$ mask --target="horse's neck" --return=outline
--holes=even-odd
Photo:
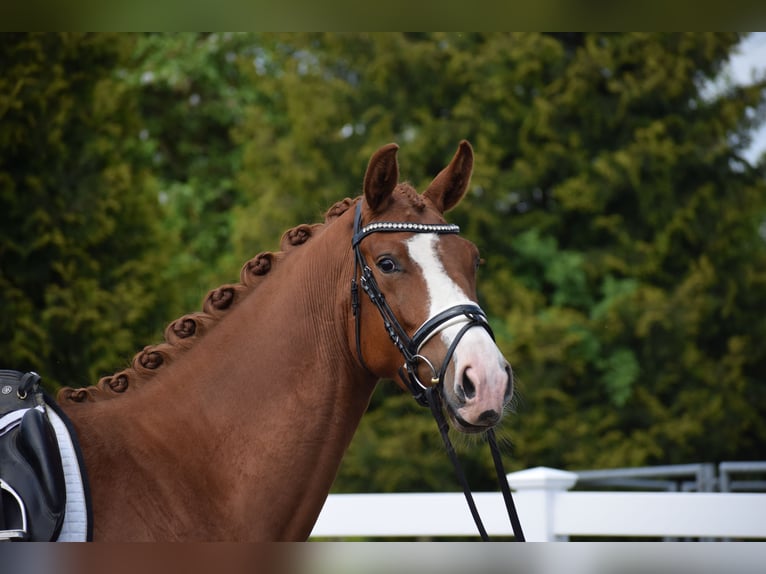
[[[289,268],[277,269],[259,289],[244,300],[198,343],[136,394],[72,410],[80,429],[93,484],[96,534],[121,537],[167,535],[171,532],[202,538],[306,538],[329,490],[342,457],[366,407],[375,383],[355,364],[347,335],[350,307],[347,294],[338,294],[338,278],[352,275],[351,257],[327,259],[331,237],[314,239],[291,256]],[[146,500],[145,507],[135,511],[141,496]],[[106,507],[119,518],[106,518]],[[121,517],[115,506],[123,506]]]

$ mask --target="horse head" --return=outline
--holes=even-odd
[[[364,198],[357,205],[353,244],[355,249],[356,269],[352,290],[356,330],[356,346],[361,363],[376,376],[394,379],[411,391],[422,404],[426,404],[429,387],[440,387],[448,416],[454,427],[463,432],[482,432],[498,424],[513,393],[512,369],[496,345],[485,315],[476,302],[476,272],[480,260],[478,250],[473,243],[457,235],[458,227],[446,223],[443,214],[459,203],[468,188],[473,166],[473,152],[469,142],[463,141],[448,166],[441,171],[421,195],[409,183],[400,183],[396,144],[385,145],[372,155],[364,179]],[[360,286],[369,297],[360,297],[356,292]]]

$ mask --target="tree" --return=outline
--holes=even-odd
[[[123,63],[133,47],[131,37],[118,35],[46,34],[5,34],[0,37],[0,59],[3,63],[0,144],[0,355],[6,368],[37,370],[52,389],[56,384],[87,385],[126,362],[141,343],[160,332],[163,310],[173,291],[162,287],[160,271],[164,266],[159,208],[151,178],[142,159],[136,119],[136,107],[130,90],[113,76],[113,69]]]
[[[764,81],[747,88],[732,87],[713,98],[704,95],[702,83],[715,77],[739,38],[732,34],[623,34],[549,40],[561,46],[550,68],[559,70],[556,79],[539,87],[521,126],[520,148],[507,177],[513,182],[505,229],[514,235],[505,259],[511,272],[495,294],[505,309],[510,356],[516,358],[533,409],[528,409],[517,453],[523,460],[579,468],[763,457],[764,351],[758,341],[764,333],[764,242],[757,229],[766,212],[764,176],[740,158],[757,109],[763,109]],[[561,440],[566,435],[577,447]]]
[[[122,71],[122,78],[136,93],[140,118],[140,136],[150,158],[152,171],[165,212],[164,225],[178,241],[177,248],[171,252],[168,274],[184,287],[177,314],[198,308],[207,290],[216,285],[233,280],[241,263],[232,250],[232,214],[237,206],[247,202],[235,180],[241,169],[242,147],[233,134],[248,109],[264,98],[257,83],[248,81],[245,72],[262,51],[255,34],[200,33],[166,34],[142,34],[136,38],[135,47]]]

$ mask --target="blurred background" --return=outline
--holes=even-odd
[[[260,251],[277,249],[282,232],[298,223],[317,222],[336,200],[358,195],[369,155],[385,142],[398,142],[401,174],[420,189],[448,162],[461,138],[472,142],[477,160],[468,196],[449,216],[480,249],[486,262],[479,272],[479,299],[517,376],[518,400],[500,431],[507,471],[542,465],[578,469],[766,459],[766,143],[761,143],[766,109],[765,36],[734,33],[468,33],[1,34],[0,43],[0,367],[38,370],[52,392],[60,385],[84,386],[125,367],[142,346],[160,341],[164,327],[177,316],[199,309],[208,289],[237,280],[242,263]],[[391,382],[382,382],[335,480],[334,492],[458,490],[431,416]],[[457,440],[473,488],[495,490],[491,456],[471,440]]]

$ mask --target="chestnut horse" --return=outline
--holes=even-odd
[[[77,429],[91,488],[95,540],[305,540],[309,536],[330,489],[342,459],[379,378],[397,379],[403,356],[371,298],[351,294],[350,285],[360,279],[356,250],[399,324],[411,336],[431,318],[456,305],[476,308],[475,281],[478,250],[446,223],[442,214],[456,205],[466,192],[473,165],[472,147],[463,140],[449,165],[441,171],[422,195],[399,179],[396,144],[388,144],[372,155],[364,178],[363,197],[339,202],[327,212],[324,224],[299,226],[283,234],[280,253],[262,253],[243,265],[240,284],[222,286],[207,295],[203,312],[186,315],[167,326],[164,343],[143,349],[134,359],[131,367],[84,389],[63,388],[57,398]],[[414,380],[433,384],[435,369],[443,370],[443,397],[452,425],[464,432],[481,432],[497,424],[512,393],[512,371],[486,328],[475,328],[454,315],[432,331],[418,349]],[[353,244],[356,205],[364,228]],[[401,231],[381,222],[405,223]]]

